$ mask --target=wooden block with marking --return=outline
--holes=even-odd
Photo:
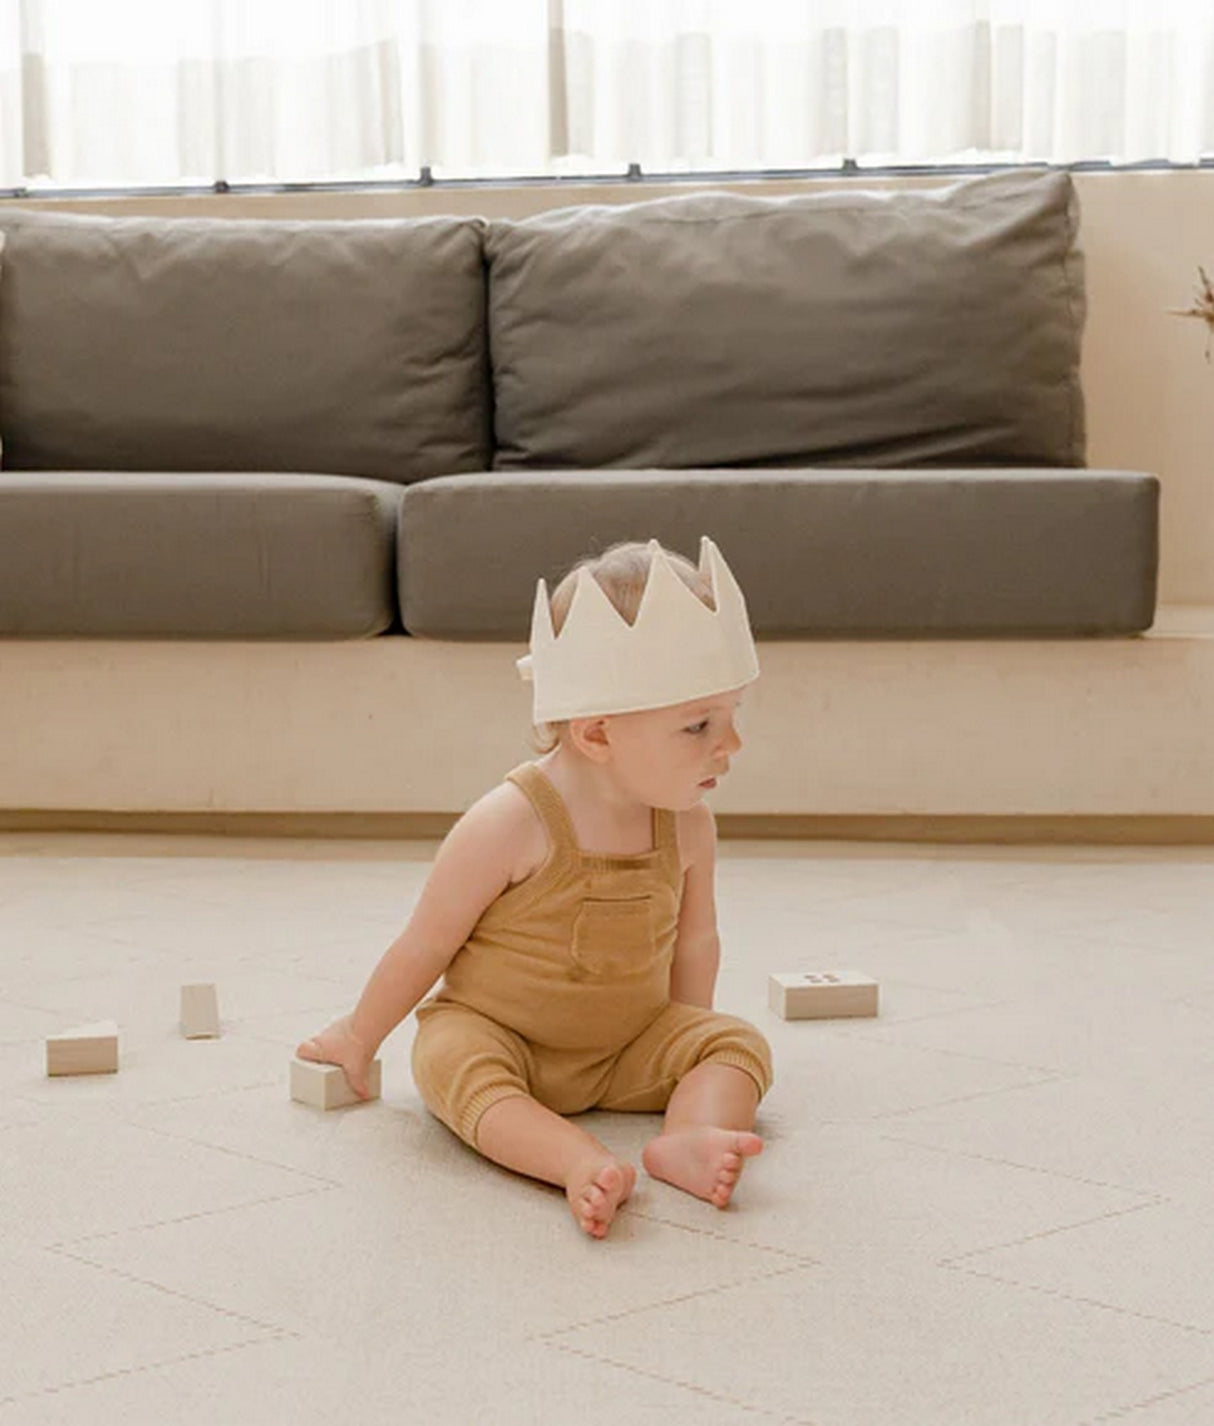
[[[180,993],[180,1026],[182,1035],[189,1039],[220,1037],[220,1026],[216,985],[209,983],[182,985]]]
[[[358,1098],[349,1087],[344,1072],[340,1066],[316,1063],[295,1057],[291,1061],[290,1078],[290,1091],[292,1099],[324,1110],[328,1110],[366,1102]],[[368,1080],[373,1099],[380,1098],[382,1073],[381,1062],[377,1057],[369,1067]]]
[[[805,1019],[876,1016],[878,1012],[878,984],[874,979],[855,971],[773,973],[769,980],[769,1007],[784,1019]]]
[[[46,1038],[46,1072],[48,1076],[67,1076],[114,1073],[118,1071],[118,1028],[114,1021],[104,1021],[83,1026]]]

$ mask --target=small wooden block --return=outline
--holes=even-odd
[[[182,1036],[189,1039],[219,1037],[220,1027],[217,993],[215,985],[210,983],[182,985],[180,995],[180,1024]]]
[[[875,1016],[878,1012],[878,983],[868,976],[852,971],[804,972],[771,974],[769,981],[769,1006],[775,1013],[786,1019],[795,1019]]]
[[[70,1076],[118,1072],[118,1027],[113,1021],[107,1021],[86,1025],[46,1039],[46,1072],[48,1076]]]
[[[296,1058],[292,1058],[290,1076],[291,1099],[326,1110],[364,1103],[351,1091],[341,1066],[320,1064]],[[379,1099],[381,1092],[381,1061],[377,1058],[371,1063],[368,1079],[373,1099]]]

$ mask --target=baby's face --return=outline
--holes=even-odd
[[[611,767],[624,790],[651,806],[687,811],[701,799],[729,769],[731,757],[743,746],[736,724],[743,691],[739,689],[699,700],[640,712],[612,715],[610,721]]]

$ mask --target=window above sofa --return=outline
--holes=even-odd
[[[1214,52],[1214,9],[1190,0],[1124,0],[1118,7],[1080,6],[1069,0],[939,0],[907,7],[867,0],[752,0],[746,6],[712,0],[398,0],[188,0],[152,7],[139,0],[8,0],[0,9],[0,188],[56,191],[84,187],[352,180],[585,175],[821,169],[852,161],[864,165],[1200,161],[1214,155],[1214,112],[1204,92]]]

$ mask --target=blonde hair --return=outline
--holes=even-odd
[[[580,572],[585,569],[594,577],[616,610],[630,626],[635,622],[648,579],[652,558],[649,544],[645,542],[621,542],[610,547],[598,555],[586,557],[574,565],[559,582],[549,599],[554,633],[559,634],[569,613]],[[691,591],[710,609],[716,609],[710,585],[693,563],[675,552],[664,550],[672,567]],[[568,726],[567,722],[554,722],[533,727],[532,741],[536,751],[542,754],[552,751],[560,742]]]

